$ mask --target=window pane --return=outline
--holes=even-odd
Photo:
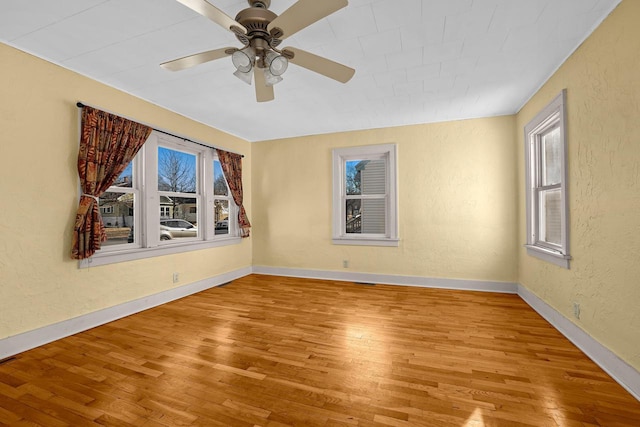
[[[385,234],[385,199],[366,199],[362,201],[362,208],[361,212],[362,218],[362,233],[371,234]]]
[[[385,180],[386,176],[385,165],[385,160],[372,160],[370,161],[361,162],[360,168],[361,174],[361,182],[362,194],[372,195],[373,194],[385,194],[386,190],[386,184]]]
[[[193,238],[198,236],[197,222],[198,218],[197,213],[197,199],[195,198],[161,196],[161,202],[160,209],[161,213],[160,228],[160,240],[171,240],[185,238]],[[164,213],[169,215],[162,215]]]
[[[345,177],[346,195],[375,194],[386,194],[386,166],[384,160],[356,160],[346,162]]]
[[[360,173],[357,167],[362,161],[347,161],[345,170],[346,176],[345,175],[346,195],[361,195],[361,182]]]
[[[561,192],[558,188],[554,190],[541,191],[540,194],[539,231],[539,240],[545,242],[557,245],[561,245]]]
[[[216,199],[214,203],[215,235],[223,234],[229,234],[229,201]]]
[[[158,191],[166,191],[188,193],[196,193],[196,155],[186,153],[162,147],[158,147]]]
[[[112,186],[132,188],[133,176],[133,160],[127,166],[123,172],[121,173]]]
[[[215,160],[214,163],[214,195],[221,196],[228,196],[228,189],[226,181],[219,161]]]
[[[543,186],[552,185],[561,183],[561,151],[562,147],[560,139],[560,128],[557,127],[549,132],[541,136],[542,152],[542,170]]]
[[[350,199],[346,201],[346,233],[350,234],[357,233],[357,234],[362,233],[361,222],[361,199]]]
[[[133,243],[134,239],[133,230],[133,224],[134,194],[130,193],[106,192],[99,198],[99,207],[106,229],[107,241],[102,243],[103,246],[118,245],[120,244]]]

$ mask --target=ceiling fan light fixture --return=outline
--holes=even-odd
[[[253,73],[249,71],[250,72],[243,72],[239,70],[237,70],[232,74],[236,77],[249,85],[253,84],[252,83],[252,77]]]
[[[243,73],[249,73],[252,69],[254,65],[256,56],[254,51],[252,47],[248,46],[241,50],[235,51],[232,55],[232,61],[237,70]]]
[[[278,83],[282,81],[284,79],[279,75],[275,75],[268,69],[266,68],[262,71],[264,72],[265,80],[265,84],[268,86],[273,86]]]
[[[265,61],[270,73],[274,76],[281,76],[287,70],[288,64],[288,59],[284,56],[279,54],[274,51],[269,51],[266,56]]]

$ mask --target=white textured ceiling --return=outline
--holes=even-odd
[[[0,5],[0,41],[191,118],[250,141],[334,132],[510,114],[515,113],[621,0],[350,0],[348,6],[285,40],[283,46],[299,47],[357,69],[353,80],[344,85],[291,64],[282,82],[275,86],[275,102],[256,103],[254,89],[234,77],[230,57],[174,73],[158,67],[161,62],[220,47],[240,45],[234,35],[174,0],[1,0]],[[232,17],[249,5],[243,0],[208,0]],[[272,0],[271,10],[279,15],[296,0]]]

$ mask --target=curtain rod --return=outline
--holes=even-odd
[[[159,129],[153,127],[145,123],[141,123],[150,127],[155,131],[186,141],[205,147],[214,149],[218,149],[217,147],[198,142],[182,136],[176,135],[166,131]],[[102,109],[85,104],[80,101],[76,103],[77,108],[82,108],[86,106],[108,112],[108,113],[117,115],[116,113],[112,113]],[[240,154],[242,158],[246,157],[238,152],[234,154]],[[136,121],[131,119],[127,118],[129,120]],[[222,151],[228,151],[227,149]],[[230,152],[234,153],[231,150]]]

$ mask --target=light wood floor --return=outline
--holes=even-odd
[[[83,426],[362,426],[640,426],[640,404],[515,295],[510,295],[334,282],[253,275],[181,300],[137,314],[24,353],[0,365],[0,425]]]

